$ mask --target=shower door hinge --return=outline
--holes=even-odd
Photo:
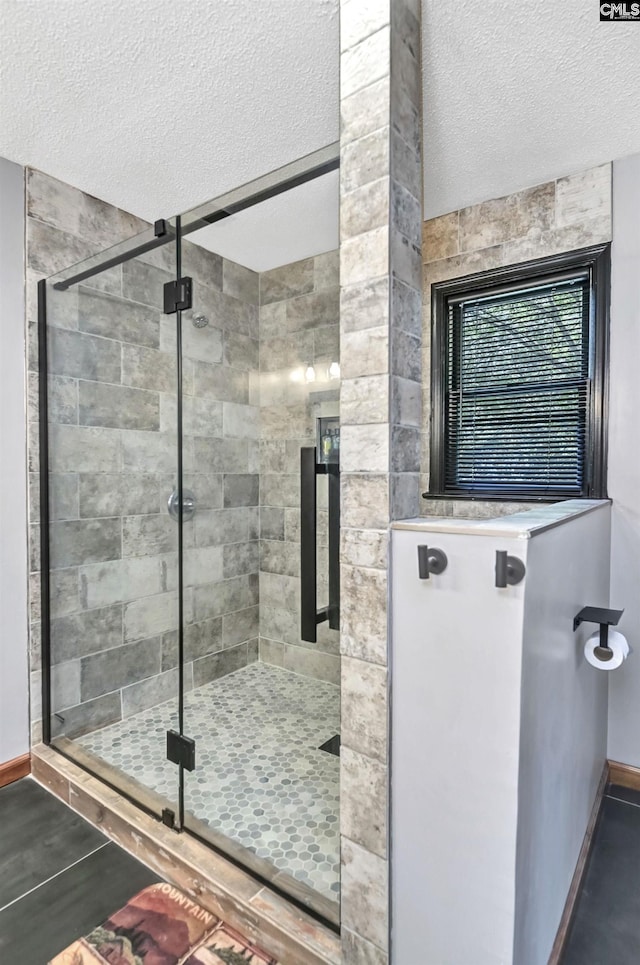
[[[164,314],[172,314],[178,311],[189,310],[192,306],[192,279],[189,277],[184,277],[175,281],[167,282],[164,286]]]
[[[189,771],[195,770],[195,741],[192,739],[174,730],[169,730],[167,733],[167,759]]]

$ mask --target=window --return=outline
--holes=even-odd
[[[513,499],[558,499],[574,497],[596,497],[605,495],[605,385],[609,290],[609,245],[433,285],[431,495]]]

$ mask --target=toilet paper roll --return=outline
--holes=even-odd
[[[610,628],[608,635],[608,644],[613,652],[613,656],[608,660],[603,660],[598,657],[595,652],[600,643],[600,635],[598,630],[586,640],[584,647],[584,654],[587,661],[594,667],[600,670],[610,671],[619,667],[628,657],[630,650],[629,644],[623,634]]]

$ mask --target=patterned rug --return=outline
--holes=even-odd
[[[54,958],[48,965],[278,965],[277,960],[250,942],[223,921],[206,911],[173,886],[161,883],[146,888],[130,900],[125,906],[87,936],[78,940]]]

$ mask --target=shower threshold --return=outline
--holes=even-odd
[[[184,731],[196,741],[196,771],[185,773],[185,827],[241,861],[244,848],[251,854],[245,864],[269,869],[269,877],[278,883],[278,871],[300,883],[301,898],[308,887],[332,904],[339,901],[339,758],[319,748],[339,731],[340,693],[338,686],[295,674],[267,664],[255,663],[184,694]],[[177,796],[177,769],[165,757],[165,732],[177,725],[175,701],[168,701],[76,739],[74,745],[171,804]]]

